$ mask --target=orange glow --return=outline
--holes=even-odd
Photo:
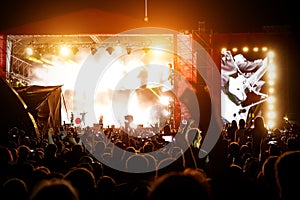
[[[148,22],[149,20],[147,16],[145,16],[144,19],[145,22]]]

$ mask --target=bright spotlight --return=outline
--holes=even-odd
[[[272,64],[269,65],[269,70],[270,72],[274,72],[275,70],[275,66]],[[270,61],[272,61],[271,59]]]
[[[69,48],[66,46],[61,46],[60,49],[60,55],[63,56],[68,56],[70,52]]]
[[[239,50],[237,48],[233,48],[232,50],[233,52],[237,52]]]
[[[268,57],[273,58],[274,56],[274,52],[273,51],[269,51],[268,53]]]
[[[271,119],[275,119],[276,115],[274,111],[270,111],[268,114],[268,118]]]
[[[268,121],[267,125],[269,128],[273,128],[275,126],[275,122],[273,120],[269,120],[271,121]]]
[[[33,49],[31,47],[27,47],[26,50],[26,54],[29,56],[33,55]]]
[[[268,102],[270,103],[274,103],[275,101],[275,100],[274,96],[270,96],[269,98],[268,96]]]
[[[269,77],[270,79],[274,79],[276,75],[275,76],[275,72],[269,72]]]
[[[162,114],[166,117],[170,115],[170,111],[169,113],[168,111],[164,109],[162,112]]]
[[[225,52],[228,50],[226,48],[222,48],[221,50],[221,54],[223,52]]]
[[[161,96],[160,98],[159,96],[159,100],[161,104],[167,106],[169,103],[169,97],[165,96]]]
[[[250,51],[249,50],[249,48],[247,47],[243,47],[243,51],[246,52]]]

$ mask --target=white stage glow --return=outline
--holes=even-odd
[[[48,86],[53,85],[63,85],[62,90],[64,102],[62,102],[62,120],[66,123],[70,123],[70,113],[73,112],[75,119],[81,117],[80,113],[86,112],[84,120],[80,125],[88,126],[92,126],[98,122],[93,115],[98,119],[103,114],[103,123],[104,127],[113,125],[118,126],[124,126],[124,115],[134,115],[134,124],[141,124],[148,126],[159,121],[157,111],[161,108],[157,108],[157,104],[159,100],[155,93],[151,94],[151,90],[149,90],[143,95],[148,95],[148,101],[138,95],[141,91],[136,85],[141,85],[144,80],[150,77],[151,81],[147,83],[146,88],[163,86],[163,90],[172,88],[169,79],[169,70],[168,63],[171,63],[173,58],[171,54],[162,51],[158,54],[153,51],[146,54],[142,51],[132,51],[130,55],[126,54],[119,57],[119,59],[115,60],[122,52],[115,51],[112,55],[109,55],[104,48],[98,50],[96,54],[91,56],[90,50],[88,48],[80,49],[71,59],[53,55],[44,55],[51,61],[51,65],[43,64],[44,65],[37,64],[32,71],[34,79],[31,80],[31,84]],[[83,94],[93,92],[94,94],[94,110],[85,107],[86,98],[84,95],[80,98],[74,99],[74,86],[78,75],[83,64],[87,64],[91,67],[104,67],[98,65],[104,62],[112,63],[105,71],[98,83],[96,91],[89,91],[89,88],[84,88],[85,91],[75,91]],[[117,93],[119,101],[114,103],[114,106],[128,107],[128,113],[121,112],[116,116],[112,116],[112,111],[111,104],[114,93]],[[160,70],[152,70],[148,71],[144,78],[142,74],[144,68],[146,71],[149,66],[154,64],[164,65]],[[114,90],[121,79],[128,79],[124,85],[118,87],[118,91]]]

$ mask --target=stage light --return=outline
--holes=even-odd
[[[97,52],[97,48],[93,47],[92,46],[90,50],[92,55],[95,55]]]
[[[221,49],[221,53],[228,51],[227,50],[225,47]]]
[[[247,47],[243,47],[243,52],[248,52],[249,50],[249,48]]]
[[[275,126],[275,122],[272,120],[270,120],[270,122],[269,120],[267,124],[268,128],[273,128]]]
[[[72,51],[75,56],[77,54],[79,50],[78,47],[72,47]]]
[[[114,49],[113,47],[107,47],[106,50],[109,54],[110,55],[113,53]]]
[[[274,111],[270,111],[268,114],[268,118],[271,119],[275,119],[276,115]]]
[[[164,116],[166,117],[170,115],[170,112],[164,109],[165,110],[162,110],[163,117]]]
[[[268,99],[268,102],[272,104],[273,102],[274,104],[275,100],[274,96],[270,96]]]
[[[26,50],[26,54],[29,56],[33,55],[33,49],[31,47],[27,47]]]
[[[274,72],[275,70],[275,65],[272,64],[273,60],[270,59],[270,63],[271,63],[269,66],[269,71],[270,71]]]
[[[269,51],[268,53],[268,57],[271,59],[273,59],[275,55],[273,51]]]
[[[132,51],[133,50],[129,47],[127,47],[126,50],[127,54],[130,55]]]
[[[258,52],[259,48],[258,47],[254,47],[253,50],[254,52]]]
[[[269,78],[271,79],[275,79],[275,75],[276,77],[275,72],[269,72]]]
[[[233,48],[232,50],[233,52],[237,52],[239,50],[237,48]]]
[[[149,19],[146,15],[144,18],[145,23],[146,22],[150,21],[149,20]]]
[[[60,54],[61,56],[65,56],[69,55],[70,51],[70,49],[66,46],[61,46],[60,49]]]
[[[130,55],[132,51],[132,48],[128,47],[126,49],[128,55]]]
[[[166,106],[169,105],[169,97],[165,96],[161,96],[160,98],[159,96],[159,100],[161,104]]]

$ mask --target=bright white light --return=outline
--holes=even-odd
[[[270,72],[274,72],[275,70],[275,65],[272,63],[270,63],[268,67],[268,71]],[[272,61],[272,60],[271,59],[271,61]]]
[[[154,112],[154,108],[156,102],[151,105],[146,106],[141,103],[135,93],[128,99],[127,95],[120,96],[120,102],[115,102],[115,106],[124,108],[124,101],[128,100],[128,113],[117,113],[117,116],[112,116],[112,95],[117,84],[124,79],[125,75],[128,80],[120,89],[125,90],[133,90],[135,85],[133,81],[140,81],[138,77],[138,69],[142,66],[148,66],[150,62],[146,64],[143,56],[145,56],[143,51],[133,51],[129,57],[126,51],[123,52],[124,56],[116,60],[113,56],[108,54],[104,48],[99,48],[97,54],[91,56],[89,48],[82,48],[76,55],[72,54],[72,58],[56,55],[45,54],[43,57],[46,64],[42,67],[37,67],[33,66],[32,75],[36,78],[31,80],[31,84],[49,86],[62,85],[62,92],[64,99],[61,115],[62,121],[69,122],[70,112],[74,112],[74,118],[81,117],[79,113],[86,112],[85,121],[85,126],[92,126],[99,121],[94,121],[94,115],[98,118],[103,114],[103,123],[104,127],[113,124],[117,126],[123,124],[125,115],[132,114],[134,117],[134,123],[147,126],[155,120]],[[84,106],[86,100],[84,97],[74,99],[74,88],[77,77],[83,65],[87,65],[91,67],[107,67],[106,71],[100,79],[97,86],[96,91],[90,91],[87,87],[86,91],[75,91],[83,93],[95,93],[94,104],[94,110],[90,110]],[[166,66],[157,71],[150,71],[148,75],[155,82],[162,82],[167,90],[172,88],[168,80],[169,72],[168,63],[172,63],[173,58],[171,54],[162,53],[158,56],[149,58],[149,60],[161,65]],[[100,63],[111,63],[111,66],[100,66]],[[62,51],[71,51],[68,48]],[[159,111],[164,112],[161,108]]]
[[[274,119],[276,116],[276,115],[274,111],[270,111],[268,114],[268,118],[270,119]]]
[[[26,54],[30,56],[33,55],[33,49],[31,47],[27,47],[26,50]]]
[[[152,51],[154,55],[159,56],[164,54],[165,52],[165,51],[154,47],[153,51]]]
[[[63,56],[68,56],[70,54],[70,50],[67,46],[63,45],[65,46],[61,46],[60,49],[60,55]]]
[[[269,72],[269,74],[268,74],[270,79],[274,79],[276,77],[275,72]]]
[[[275,102],[275,100],[274,96],[270,96],[269,98],[268,96],[268,102],[271,103],[271,104]]]
[[[166,96],[162,96],[158,98],[160,99],[159,100],[161,104],[166,106],[169,105],[170,99],[170,98]]]
[[[274,129],[275,123],[273,120],[270,120],[269,122],[268,120],[267,126],[272,129],[273,127]]]
[[[169,113],[168,111],[164,109],[163,111],[163,115],[166,117],[170,115],[170,111]]]
[[[275,55],[273,51],[269,51],[268,53],[268,57],[272,59],[273,59],[273,58]]]
[[[243,47],[243,51],[246,52],[250,51],[249,50],[249,48],[247,47]]]
[[[274,109],[274,105],[273,104],[269,104],[269,106],[268,104],[269,110],[273,110]]]
[[[134,123],[137,124],[147,124],[147,122],[151,121],[150,114],[150,109],[146,108],[144,108],[139,100],[136,92],[134,92],[131,96],[128,103],[128,114],[133,115],[134,117]],[[121,118],[124,116],[120,116]]]

